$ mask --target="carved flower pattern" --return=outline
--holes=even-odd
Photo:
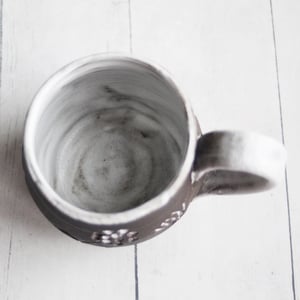
[[[185,204],[183,201],[181,210],[178,210],[171,213],[170,217],[166,218],[160,225],[159,227],[155,229],[156,234],[157,233],[162,231],[166,229],[178,221],[182,216],[185,212],[187,207],[186,206],[186,202]]]
[[[91,236],[92,240],[103,245],[107,245],[116,246],[132,243],[138,239],[138,232],[134,231],[130,231],[127,229],[119,229],[117,230],[104,230],[100,232],[93,232]]]

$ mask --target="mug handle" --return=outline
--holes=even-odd
[[[198,139],[192,177],[193,184],[196,188],[196,194],[239,194],[257,192],[270,189],[282,179],[282,175],[285,169],[286,153],[284,146],[271,138],[255,133],[249,133],[234,131],[215,131],[203,135]]]

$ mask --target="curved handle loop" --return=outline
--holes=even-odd
[[[198,188],[198,194],[239,194],[256,192],[266,190],[273,187],[282,177],[284,171],[286,159],[286,152],[284,146],[271,138],[255,133],[250,133],[231,131],[214,131],[206,134],[200,137],[198,141],[192,177],[194,183]]]

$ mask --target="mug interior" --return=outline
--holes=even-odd
[[[35,154],[39,167],[47,181],[60,197],[72,204],[87,211],[106,213],[119,212],[133,208],[155,197],[166,188],[176,177],[184,160],[188,144],[189,135],[187,115],[183,99],[174,84],[155,68],[145,63],[128,58],[101,59],[74,68],[63,80],[58,81],[49,99],[38,99],[34,101],[45,101],[45,107],[40,115],[35,134]]]

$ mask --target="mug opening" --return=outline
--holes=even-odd
[[[136,60],[125,58],[113,58],[109,59],[96,60],[80,65],[58,81],[47,99],[35,99],[35,101],[44,101],[44,106],[36,120],[36,128],[33,132],[34,152],[39,169],[50,186],[60,197],[72,205],[89,212],[106,213],[113,213],[125,211],[137,207],[154,198],[169,187],[177,177],[185,160],[189,142],[189,129],[187,112],[182,97],[173,83],[154,67]]]

